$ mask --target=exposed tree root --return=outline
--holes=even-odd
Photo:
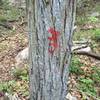
[[[79,51],[74,51],[73,54],[80,55],[84,55],[89,56],[96,59],[100,60],[100,54],[98,54],[91,52]]]

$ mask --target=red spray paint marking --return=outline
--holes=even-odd
[[[49,43],[49,47],[48,51],[53,54],[55,50],[59,47],[58,40],[60,33],[54,29],[52,28],[51,27],[48,31],[50,34],[51,32],[51,37],[48,37],[48,39],[50,42]]]

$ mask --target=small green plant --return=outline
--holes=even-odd
[[[7,21],[7,17],[5,16],[0,15],[0,22],[6,22]]]
[[[99,28],[95,28],[95,29],[86,30],[78,32],[77,31],[74,35],[74,40],[82,40],[82,39],[86,38],[90,38],[94,40],[95,42],[99,42],[100,40],[100,29]],[[83,38],[83,37],[84,37],[85,38]]]
[[[9,82],[4,82],[0,83],[0,91],[6,93],[6,92],[10,94],[14,94],[15,92],[19,94],[24,97],[28,97],[29,95],[29,89],[28,91],[29,87],[28,85],[29,81],[28,74],[28,70],[26,69],[21,70],[23,69],[13,69],[12,72],[12,74],[15,78],[15,80],[7,81]]]
[[[90,96],[96,97],[97,96],[98,98],[97,93],[96,86],[99,86],[100,84],[100,68],[96,67],[98,66],[94,66],[90,68],[92,69],[91,70],[92,74],[89,74],[87,77],[79,78],[77,88],[81,91],[85,93]],[[86,75],[86,73],[83,74]]]
[[[12,21],[13,20],[18,20],[19,18],[20,17],[24,15],[24,11],[21,9],[19,9],[10,5],[9,4],[9,0],[3,0],[1,8],[3,9],[0,9],[0,22],[10,21],[8,20]]]
[[[17,20],[21,15],[20,10],[15,8],[13,8],[11,9],[6,11],[5,16],[6,16],[8,20]]]
[[[79,80],[80,82],[85,84],[85,85],[89,86],[91,84],[92,86],[94,82],[92,81],[94,80],[89,79],[81,78]]]
[[[96,90],[94,86],[94,81],[92,79],[86,78],[87,79],[83,78],[80,78],[79,81],[78,87],[79,89],[87,94],[91,95],[92,96],[96,96]]]
[[[15,84],[15,80],[11,80],[13,81],[5,82],[0,83],[0,91],[5,92],[7,92],[12,93],[14,84]]]
[[[93,22],[94,23],[99,21],[99,19],[93,16],[92,16],[88,18],[89,22]]]
[[[16,68],[12,70],[12,72],[13,76],[17,79],[25,80],[28,81],[28,69],[21,69],[17,68],[16,70]]]
[[[87,23],[88,19],[87,17],[79,16],[76,17],[76,22],[78,25],[82,25]]]
[[[77,57],[76,57],[72,58],[72,60],[71,65],[69,69],[71,73],[73,73],[78,74],[76,75],[83,74],[84,73],[82,69],[80,67],[84,64],[81,63]]]
[[[6,10],[10,8],[9,4],[9,0],[1,0],[0,3],[0,8],[5,9]]]
[[[16,83],[14,87],[12,88],[15,90],[21,94],[21,95],[25,97],[29,96],[29,92],[28,87],[29,89],[28,85],[29,81],[28,69],[26,65],[26,68],[22,69],[18,69],[17,67],[17,69],[13,69],[12,72],[12,73],[16,80]]]
[[[90,76],[90,78],[94,80],[95,83],[99,83],[100,85],[100,68],[96,66],[93,66],[92,69],[93,72]]]
[[[76,87],[78,88],[80,92],[88,96],[89,96],[93,97],[91,98],[98,97],[96,87],[99,86],[100,86],[100,68],[96,66],[92,66],[91,65],[90,70],[92,73],[93,74],[89,73],[88,73],[82,70],[81,67],[85,64],[82,64],[79,60],[79,58],[75,57],[73,57],[72,60],[70,68],[70,72],[76,74],[74,75],[78,76],[77,85]]]
[[[95,29],[94,34],[94,35],[93,39],[98,42],[100,41],[100,29]]]

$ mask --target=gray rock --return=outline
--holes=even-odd
[[[94,17],[98,17],[100,14],[99,12],[94,12],[89,16]]]
[[[21,100],[18,96],[17,94],[12,95],[7,93],[5,95],[8,99],[9,100]]]
[[[23,64],[28,63],[28,59],[29,55],[28,52],[29,54],[29,48],[27,46],[26,48],[19,52],[17,56],[15,57],[16,63],[16,67],[20,66],[18,67],[20,67],[22,63]]]
[[[66,97],[67,100],[79,100],[74,96],[72,96],[69,92]]]

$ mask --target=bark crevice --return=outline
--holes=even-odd
[[[68,69],[69,63],[70,65],[71,53],[71,46],[72,36],[74,21],[75,13],[74,15],[75,7],[75,0],[30,0],[28,7],[28,18],[29,36],[29,40],[30,64],[30,99],[33,100],[66,100],[67,89],[68,73],[69,75]],[[52,28],[60,33],[60,35],[57,41],[60,46],[54,49],[54,53],[51,54],[48,50],[50,47],[48,39],[48,37],[52,35],[47,31],[51,28]]]

